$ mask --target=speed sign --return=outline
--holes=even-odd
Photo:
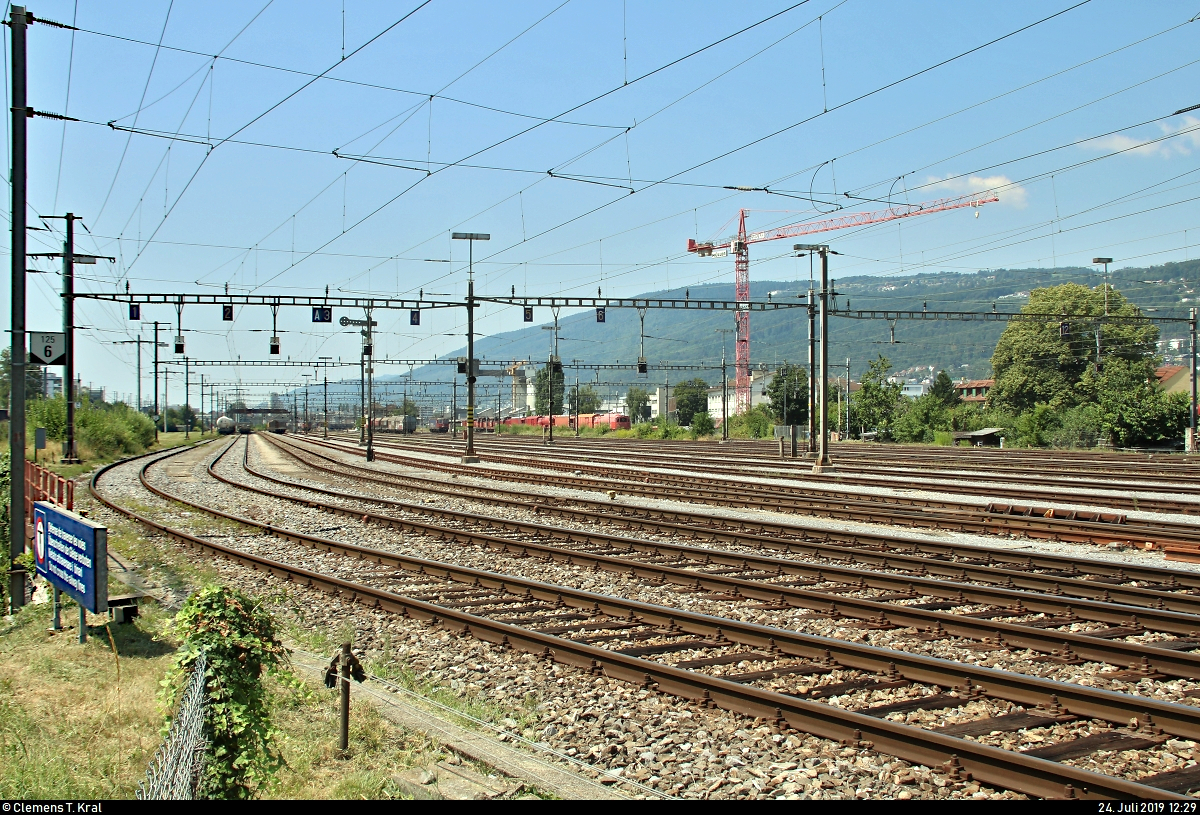
[[[65,365],[65,335],[61,332],[30,332],[30,361],[37,364],[46,365]]]

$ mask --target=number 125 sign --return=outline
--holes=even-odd
[[[43,365],[65,365],[65,335],[61,332],[30,332],[30,349],[29,354],[31,362]]]

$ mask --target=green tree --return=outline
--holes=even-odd
[[[1184,393],[1167,394],[1153,376],[1143,376],[1144,367],[1137,362],[1107,361],[1097,383],[1100,432],[1115,446],[1124,447],[1152,445],[1182,437],[1189,422],[1190,408],[1190,396]]]
[[[599,394],[593,387],[585,385],[578,388],[571,388],[568,397],[570,412],[574,414],[587,414],[594,413],[599,409],[602,400]]]
[[[674,389],[675,401],[678,424],[682,426],[690,425],[695,414],[707,410],[707,399],[708,385],[703,379],[694,378],[679,383]]]
[[[799,425],[806,424],[808,420],[808,378],[805,367],[784,363],[772,379],[766,390],[775,419],[779,424],[790,425]],[[837,401],[836,386],[831,383],[832,405],[836,406]]]
[[[11,350],[7,346],[0,350],[0,405],[8,405],[11,392]],[[43,396],[43,380],[42,367],[34,364],[26,364],[25,383],[26,401]]]
[[[644,409],[649,403],[649,393],[647,389],[637,386],[629,387],[626,397],[626,405],[628,413],[634,423],[642,421],[644,413]]]
[[[910,401],[906,399],[898,411],[892,426],[892,434],[896,441],[909,442],[932,443],[935,439],[935,432],[951,430],[951,410],[937,394],[931,392]]]
[[[693,438],[712,435],[715,430],[715,424],[710,414],[706,411],[694,414],[692,420],[691,429]]]
[[[733,415],[729,418],[730,436],[740,438],[765,438],[771,435],[774,417],[769,406],[764,404],[758,404],[746,413]]]
[[[535,414],[540,415],[549,415],[550,411],[555,415],[563,415],[564,391],[564,374],[560,371],[553,374],[553,393],[551,393],[549,368],[543,365],[537,371],[535,378]],[[553,411],[549,410],[553,406]]]
[[[934,396],[947,406],[953,406],[958,404],[960,400],[959,395],[955,392],[953,382],[947,372],[943,370],[938,372],[932,387],[930,394]]]
[[[889,359],[879,354],[877,359],[869,363],[867,373],[862,377],[861,389],[851,395],[851,425],[858,424],[861,428],[874,429],[886,437],[890,435],[890,427],[901,398],[901,385],[886,381],[891,367]]]
[[[1020,414],[1044,403],[1057,411],[1098,401],[1099,372],[1112,362],[1128,363],[1134,380],[1149,380],[1158,364],[1155,355],[1158,327],[1148,322],[1105,322],[1105,287],[1095,288],[1069,283],[1049,288],[1034,289],[1022,313],[1066,315],[1061,321],[1010,322],[1001,336],[991,360],[995,383],[988,393],[988,407]],[[1107,296],[1107,315],[1123,317],[1140,316],[1140,310],[1109,286]]]

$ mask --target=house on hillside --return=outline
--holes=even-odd
[[[962,401],[967,402],[981,403],[985,401],[990,388],[994,385],[995,379],[966,380],[965,378],[953,385],[955,393]]]
[[[1191,386],[1191,378],[1188,374],[1188,367],[1180,365],[1167,365],[1157,369],[1155,373],[1159,383],[1167,393],[1174,393],[1181,392],[1190,394]]]

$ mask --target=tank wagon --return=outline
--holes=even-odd
[[[234,433],[236,429],[236,425],[233,419],[227,416],[220,416],[216,421],[216,429],[218,434],[225,435],[229,435]]]

